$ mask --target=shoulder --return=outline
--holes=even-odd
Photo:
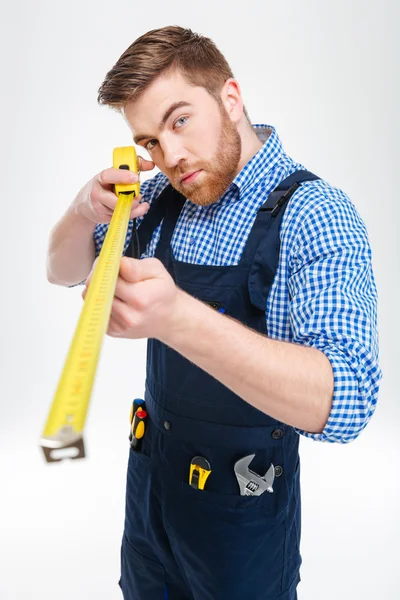
[[[294,249],[305,244],[309,245],[322,236],[327,240],[333,237],[340,236],[357,235],[363,237],[367,235],[365,225],[353,202],[344,191],[331,185],[321,178],[315,181],[303,183],[290,200],[283,219],[281,231],[281,237],[282,243],[290,244]]]

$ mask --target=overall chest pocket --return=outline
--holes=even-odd
[[[249,428],[248,439],[245,444],[239,441],[236,449],[225,447],[209,447],[186,443],[169,443],[165,445],[166,450],[164,458],[165,462],[164,470],[171,482],[171,496],[175,496],[175,503],[181,503],[192,517],[212,511],[224,521],[250,521],[262,516],[274,519],[287,510],[289,489],[284,462],[284,452],[282,440],[276,440],[264,448],[251,447],[251,429]],[[240,473],[251,482],[260,483],[261,478],[266,476],[269,470],[273,470],[272,492],[265,490],[259,495],[242,495],[238,477],[236,473],[238,460],[248,456],[248,467],[240,469]],[[209,462],[211,471],[202,490],[190,485],[190,464],[195,456],[202,456]]]
[[[179,288],[180,287],[195,298],[207,304],[218,312],[236,319],[243,323],[246,322],[245,299],[245,293],[247,293],[247,284],[244,286],[240,284],[240,280],[234,284],[221,286],[216,283],[216,285],[205,286],[199,285],[194,281],[189,284],[177,280],[176,282]]]

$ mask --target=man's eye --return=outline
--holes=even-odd
[[[185,124],[188,118],[187,116],[184,116],[180,118],[175,122],[175,126],[179,128],[180,127]]]
[[[145,149],[148,151],[152,150],[155,146],[157,142],[157,140],[153,140],[155,139],[151,140],[145,144]]]

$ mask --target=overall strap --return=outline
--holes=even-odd
[[[151,204],[150,208],[137,230],[138,243],[142,253],[144,252],[153,235],[154,231],[164,218],[167,213],[171,214],[171,209],[177,211],[176,220],[179,216],[181,210],[186,199],[169,184]],[[137,251],[135,247],[137,240],[135,240],[135,222],[132,234],[132,240],[126,252],[126,256],[132,257],[137,255]]]
[[[183,207],[187,200],[184,195],[180,193],[171,186],[167,187],[168,192],[166,196],[162,201],[164,210],[164,218],[161,230],[160,238],[157,245],[155,256],[161,260],[165,265],[169,263],[171,252],[171,242],[176,224],[178,220]]]
[[[259,209],[250,236],[255,242],[247,244],[242,261],[253,260],[249,275],[248,286],[251,303],[260,311],[265,312],[268,295],[277,270],[280,251],[280,228],[285,211],[291,197],[303,182],[319,180],[319,177],[306,170],[298,170],[282,181],[270,194],[267,200]]]
[[[312,181],[320,179],[319,177],[308,171],[304,170],[298,170],[293,173],[282,181],[270,194],[266,201],[258,211],[271,210],[271,215],[275,218],[280,209],[290,198],[296,190],[303,182]]]

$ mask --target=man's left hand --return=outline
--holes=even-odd
[[[151,258],[140,260],[122,256],[107,334],[112,337],[119,337],[135,339],[142,338],[149,338],[166,339],[170,333],[175,318],[180,290],[176,286],[172,278],[159,259]],[[82,298],[85,298],[97,261],[96,259],[91,272],[85,282],[85,288],[82,293]]]

